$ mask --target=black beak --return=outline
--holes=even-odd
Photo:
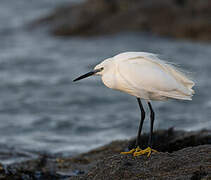
[[[83,75],[73,80],[73,82],[80,80],[93,75],[97,73],[98,72],[102,71],[102,69],[97,69],[95,70],[94,70]]]

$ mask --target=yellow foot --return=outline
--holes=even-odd
[[[148,148],[147,148],[143,150],[138,151],[133,153],[133,156],[137,156],[142,155],[148,153],[147,156],[148,157],[150,157],[151,153],[154,152],[159,152],[155,150],[150,148],[149,146]]]
[[[127,152],[122,152],[119,154],[134,154],[136,152],[143,151],[138,147],[136,148],[135,148]]]

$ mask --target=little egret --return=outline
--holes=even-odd
[[[102,80],[105,85],[109,88],[117,90],[122,91],[136,97],[138,102],[141,113],[141,119],[137,136],[136,141],[136,147],[128,152],[122,152],[122,154],[132,154],[135,156],[141,155],[147,153],[148,158],[152,152],[158,152],[152,148],[153,128],[155,114],[151,104],[151,100],[158,100],[162,101],[170,99],[169,98],[185,100],[191,100],[194,93],[194,90],[191,88],[194,86],[194,82],[188,78],[185,74],[180,71],[174,66],[160,59],[156,54],[144,52],[126,52],[117,55],[111,58],[106,59],[95,67],[94,70],[79,77],[72,81],[77,81],[90,76],[94,75],[98,75],[102,76]],[[141,99],[145,100],[149,106],[150,114],[150,134],[148,144],[148,148],[143,150],[139,148],[139,145],[142,128],[145,117],[145,111],[142,105]]]

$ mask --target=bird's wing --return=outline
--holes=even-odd
[[[174,93],[175,95],[179,92],[180,92],[184,95],[189,92],[175,79],[169,71],[166,71],[164,65],[158,62],[154,62],[154,60],[150,60],[147,58],[143,57],[139,56],[141,57],[136,57],[128,59],[126,59],[117,63],[117,70],[121,77],[127,82],[128,86],[130,86],[137,90],[144,90],[150,93],[161,93],[166,94]]]
[[[116,61],[120,61],[135,60],[140,61],[144,59],[145,59],[152,62],[156,64],[162,69],[166,72],[172,75],[177,81],[181,83],[194,93],[195,92],[191,89],[195,84],[195,83],[187,77],[186,73],[181,72],[181,70],[173,65],[174,64],[160,59],[157,54],[145,52],[123,52],[125,53],[121,53],[113,57]]]

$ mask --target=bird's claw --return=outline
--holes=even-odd
[[[138,147],[136,148],[130,150],[130,151],[126,152],[122,152],[119,154],[133,154],[142,150]]]
[[[138,156],[148,153],[147,156],[148,157],[150,157],[151,153],[154,152],[159,152],[149,147],[143,150],[138,147],[136,148],[131,150],[127,152],[121,152],[121,154],[133,154],[133,156]]]
[[[141,150],[138,146],[137,148],[135,148],[127,152],[122,152],[119,154],[135,154],[133,153],[137,152]]]
[[[155,150],[150,147],[146,148],[146,149],[136,152],[133,153],[133,156],[138,156],[148,153],[147,156],[148,157],[150,157],[151,153],[154,152],[159,152]]]

